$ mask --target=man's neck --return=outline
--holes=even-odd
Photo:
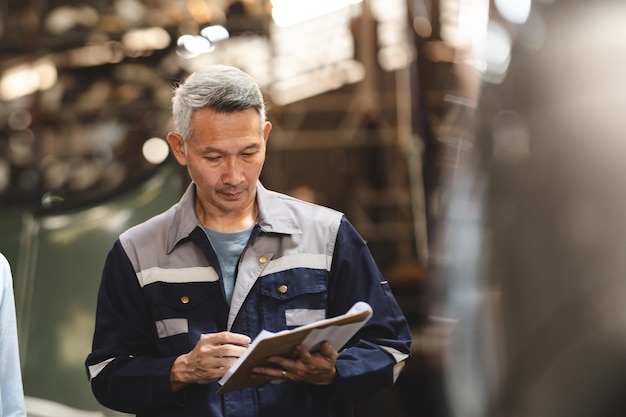
[[[254,200],[251,205],[239,211],[233,212],[221,212],[209,211],[196,201],[196,212],[198,217],[205,227],[218,232],[225,233],[232,233],[247,229],[256,222],[257,212],[256,202]]]

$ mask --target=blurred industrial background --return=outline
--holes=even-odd
[[[545,0],[1,0],[0,15],[0,248],[13,266],[24,387],[30,416],[118,416],[100,406],[91,395],[82,361],[90,350],[96,295],[105,255],[120,232],[172,205],[189,180],[169,155],[164,138],[170,128],[170,100],[173,86],[198,67],[216,62],[240,67],[258,80],[268,101],[272,129],[262,180],[266,187],[341,210],[363,235],[414,329],[413,355],[395,387],[359,407],[356,417],[535,416],[573,415],[571,411],[542,414],[532,407],[520,408],[494,400],[509,370],[524,371],[525,365],[501,366],[516,355],[505,356],[501,292],[506,286],[493,271],[515,277],[511,259],[525,246],[507,245],[505,233],[490,241],[497,226],[516,234],[527,230],[522,205],[502,204],[486,211],[493,190],[512,196],[517,173],[476,162],[476,149],[511,170],[523,165],[530,151],[526,117],[506,111],[517,99],[530,102],[530,87],[543,88],[526,79],[534,67],[513,70],[515,49],[531,54],[541,50],[551,35],[549,18],[568,1]],[[618,28],[626,22],[620,2],[572,0],[571,4],[606,4],[596,20]],[[584,37],[589,25],[581,23],[579,41],[586,39],[592,46],[606,39]],[[488,152],[478,145],[477,131],[491,138]],[[485,266],[496,254],[505,265]],[[483,176],[498,178],[493,189]],[[530,194],[528,198],[544,201],[547,196]],[[501,223],[485,221],[490,212]],[[541,267],[526,269],[541,277]],[[485,108],[489,117],[476,117]]]

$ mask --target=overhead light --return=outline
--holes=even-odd
[[[201,36],[197,35],[184,35],[178,38],[177,43],[176,53],[180,56],[184,58],[193,58],[201,54],[211,52],[215,47],[209,40]]]
[[[495,0],[495,4],[496,8],[503,17],[513,24],[524,24],[529,18],[531,7],[531,0]]]
[[[272,17],[275,24],[280,27],[284,27],[293,25],[325,15],[329,13],[337,11],[353,4],[357,4],[362,2],[362,0],[318,0],[314,1],[304,0],[271,0],[272,10]]]
[[[506,28],[496,21],[490,20],[488,24],[488,31],[485,40],[484,52],[485,70],[483,74],[483,79],[489,83],[498,84],[503,81],[506,76],[510,62],[512,46],[512,39]]]
[[[180,36],[177,41],[176,53],[180,56],[187,59],[194,58],[202,54],[210,52],[215,49],[215,44],[229,39],[230,35],[227,29],[220,25],[213,25],[204,28],[200,31],[200,35],[192,35],[188,34]]]
[[[349,60],[338,64],[332,67],[327,67],[300,74],[295,76],[274,82],[270,89],[270,94],[274,102],[279,105],[284,105],[317,95],[325,92],[334,90],[346,84],[352,84],[360,81],[364,79],[365,70],[362,64],[355,60]]]
[[[124,34],[122,39],[122,43],[126,50],[136,52],[160,50],[167,48],[170,44],[171,38],[167,31],[160,27],[151,27],[151,28],[131,30]]]
[[[122,61],[125,55],[118,41],[108,41],[104,43],[89,45],[68,50],[66,53],[67,64],[71,67],[79,68],[82,67],[90,67],[118,63]]]
[[[200,35],[208,40],[212,43],[217,43],[226,40],[230,37],[228,30],[224,26],[218,25],[209,26],[204,28],[200,31]]]
[[[143,144],[142,151],[144,158],[149,162],[155,165],[162,163],[166,159],[169,154],[169,147],[167,142],[160,138],[154,137],[149,139]]]
[[[486,35],[486,27],[489,16],[489,0],[442,0],[440,6],[440,28],[441,39],[452,48],[459,50],[472,50],[482,44]]]
[[[57,71],[56,67],[52,61],[48,59],[42,59],[30,64],[24,64],[16,66],[5,71],[0,80],[0,98],[7,100],[11,100],[51,88],[57,82]]]
[[[91,6],[87,5],[77,6],[66,6],[58,6],[50,11],[45,18],[45,26],[47,31],[55,35],[70,31],[72,29],[78,27],[92,27],[96,26],[100,18],[100,16],[97,10]]]

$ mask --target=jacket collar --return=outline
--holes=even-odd
[[[290,197],[268,190],[258,181],[256,187],[256,195],[258,207],[258,212],[257,223],[263,232],[269,233],[286,234],[301,234],[302,232],[295,218],[285,203],[285,199]],[[194,229],[203,227],[195,211],[196,185],[192,181],[178,203],[173,207],[174,213],[173,220],[170,228],[168,240],[167,253],[169,254],[181,240],[187,239]]]

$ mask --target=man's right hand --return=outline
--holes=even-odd
[[[221,378],[235,362],[245,351],[251,340],[248,336],[229,332],[222,332],[210,334],[203,334],[193,350],[178,357],[175,361],[170,372],[171,389],[175,392],[192,383],[207,384]]]

